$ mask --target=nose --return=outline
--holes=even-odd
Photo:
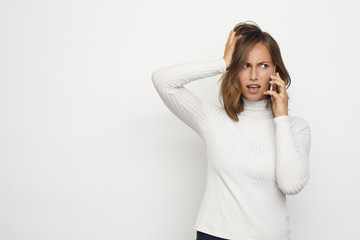
[[[252,80],[253,81],[258,79],[258,75],[257,68],[253,67],[251,70],[250,75],[250,80]]]

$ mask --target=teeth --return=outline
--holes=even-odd
[[[255,85],[251,85],[247,87],[253,88],[257,88],[259,87]]]

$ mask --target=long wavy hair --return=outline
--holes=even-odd
[[[229,117],[238,122],[238,116],[244,109],[244,103],[242,99],[242,91],[240,81],[238,78],[238,74],[241,70],[246,62],[248,54],[254,45],[259,42],[263,43],[268,49],[272,58],[273,63],[276,65],[276,71],[279,72],[281,79],[284,80],[287,88],[291,85],[291,79],[282,59],[279,46],[272,36],[268,32],[263,32],[255,22],[251,21],[237,23],[234,28],[235,36],[242,35],[242,37],[236,42],[231,62],[227,69],[225,75],[224,73],[218,81],[222,80],[219,95],[223,99],[223,103],[219,101],[226,111]],[[268,108],[271,102],[271,96],[267,94],[267,99],[266,108]]]

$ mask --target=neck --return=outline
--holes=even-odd
[[[240,116],[242,116],[257,119],[265,119],[274,118],[274,114],[272,108],[272,103],[270,99],[268,108],[266,108],[267,99],[263,100],[255,101],[249,100],[247,99],[242,97],[242,99],[244,103],[244,111],[240,113]]]

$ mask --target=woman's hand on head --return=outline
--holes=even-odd
[[[224,54],[223,59],[225,60],[226,64],[226,66],[227,70],[229,66],[230,66],[232,58],[232,55],[234,51],[235,45],[238,39],[242,37],[242,35],[237,36],[235,37],[236,32],[233,30],[231,30],[231,31],[228,38],[226,45]]]

